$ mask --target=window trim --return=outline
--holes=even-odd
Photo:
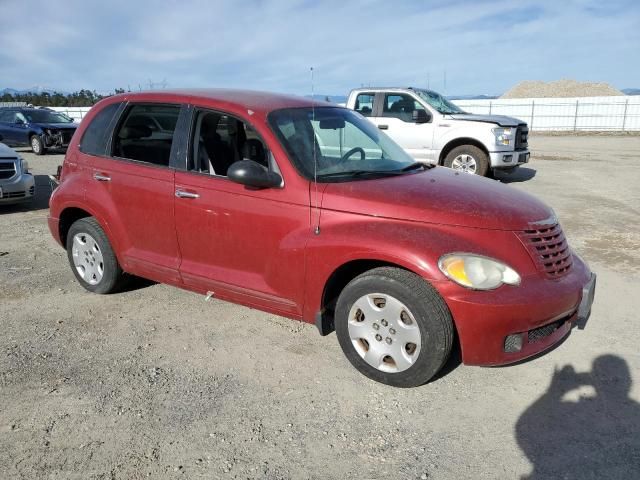
[[[116,123],[110,132],[110,136],[107,142],[106,152],[108,158],[120,161],[133,163],[137,165],[142,165],[156,168],[165,169],[176,170],[178,145],[179,141],[179,130],[180,120],[183,114],[185,107],[184,103],[159,102],[147,101],[137,102],[128,101],[122,102],[125,106],[120,112]],[[120,129],[128,117],[127,113],[137,106],[141,106],[178,107],[178,119],[175,125],[171,146],[169,161],[168,165],[162,165],[139,160],[116,156],[114,153],[114,141],[116,134]]]

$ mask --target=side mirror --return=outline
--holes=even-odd
[[[227,171],[227,177],[234,182],[251,187],[260,188],[271,188],[280,186],[282,182],[282,177],[278,174],[268,170],[264,167],[256,162],[251,160],[241,160],[232,164]]]
[[[427,123],[431,121],[431,116],[426,110],[420,109],[414,109],[412,115],[413,122],[414,122],[418,124]]]
[[[18,118],[17,119],[16,117],[15,124],[22,125],[24,124],[24,121],[22,119]]]

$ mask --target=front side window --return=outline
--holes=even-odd
[[[189,170],[212,175],[226,177],[229,166],[237,161],[245,159],[254,161],[269,169],[268,153],[264,143],[253,128],[248,124],[232,116],[218,112],[203,110],[196,112],[189,165]]]
[[[399,146],[367,120],[349,109],[332,107],[321,107],[317,108],[294,108],[279,110],[270,113],[268,117],[269,123],[297,168],[308,179],[316,179],[321,182],[343,181],[399,174],[403,173],[403,169],[414,165],[414,160]]]
[[[180,113],[180,105],[155,105],[145,104],[143,105],[132,105],[124,115],[124,120],[120,125],[115,133],[113,140],[113,156],[161,166],[169,166],[172,145],[175,127]]]
[[[374,102],[375,94],[371,93],[362,93],[357,95],[354,110],[367,117],[372,115]]]
[[[383,106],[383,110],[382,117],[393,117],[409,123],[413,122],[413,114],[414,110],[424,110],[424,107],[411,96],[406,94],[386,94]]]

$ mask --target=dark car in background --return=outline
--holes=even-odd
[[[44,108],[24,107],[0,108],[0,134],[4,138],[3,142],[11,146],[30,146],[35,155],[42,155],[49,149],[67,148],[78,126],[73,120],[65,114]]]

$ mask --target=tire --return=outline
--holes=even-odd
[[[444,162],[444,166],[468,173],[482,176],[486,176],[489,170],[489,159],[487,154],[479,148],[472,145],[462,145],[450,151],[445,158]]]
[[[32,150],[35,155],[44,155],[46,152],[46,148],[40,136],[34,134],[30,138],[30,145]]]
[[[66,240],[67,255],[72,270],[78,281],[85,289],[94,293],[103,294],[113,293],[123,286],[125,282],[125,275],[119,264],[111,246],[103,230],[94,217],[87,217],[77,220],[70,228]]]
[[[430,284],[415,274],[398,268],[380,267],[361,274],[350,282],[341,293],[336,306],[335,323],[337,337],[344,354],[355,368],[369,378],[387,385],[406,388],[425,384],[443,367],[451,352],[454,335],[453,321],[444,300]]]

